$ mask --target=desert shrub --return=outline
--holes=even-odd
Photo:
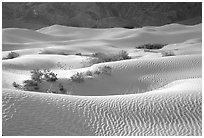
[[[131,59],[131,58],[126,51],[123,50],[121,51],[117,54],[113,54],[109,55],[99,52],[92,54],[93,55],[91,56],[96,58],[91,58],[90,61],[91,64],[103,63],[104,62],[118,61],[122,60]]]
[[[40,83],[44,80],[49,82],[53,82],[57,80],[58,78],[57,79],[57,74],[55,74],[49,70],[47,69],[45,69],[42,71],[38,69],[35,69],[31,71],[31,80],[35,81],[39,83]]]
[[[19,56],[19,54],[15,52],[11,52],[9,53],[8,54],[5,58],[2,59],[11,59],[15,58]]]
[[[172,51],[163,51],[161,52],[162,56],[162,57],[169,56],[175,56],[175,53]]]
[[[95,73],[93,74],[99,75],[102,73],[98,70],[97,70],[93,72]]]
[[[59,90],[61,94],[66,94],[66,90],[62,84],[60,82],[59,85]]]
[[[49,92],[53,93],[51,91],[51,90],[53,83],[54,82],[58,80],[57,75],[57,74],[52,73],[54,72],[50,72],[50,70],[45,69],[43,73],[43,79],[48,82],[50,82],[50,87],[48,91]]]
[[[85,72],[85,75],[88,76],[92,76],[94,74],[92,72],[88,70],[89,71]]]
[[[82,73],[77,72],[77,73],[70,77],[71,79],[71,81],[79,83],[84,82],[84,77]]]
[[[15,87],[16,89],[20,89],[23,90],[23,86],[19,84],[15,83],[17,82],[12,82],[14,83],[12,84],[14,88]]]
[[[43,78],[42,79],[43,75],[43,72],[38,69],[33,69],[35,70],[30,71],[31,75],[31,80],[41,83]]]
[[[97,53],[93,53],[92,56],[93,57],[104,57],[105,55],[106,54],[99,52],[95,52]]]
[[[138,49],[160,49],[164,47],[164,46],[168,44],[154,43],[149,43],[147,44],[143,44],[139,46],[135,47]]]
[[[32,91],[39,90],[39,87],[38,82],[37,82],[33,80],[27,80],[23,81],[23,89],[26,91]]]
[[[77,53],[74,55],[80,55],[81,57],[82,53]]]
[[[111,67],[106,65],[107,66],[99,67],[98,70],[95,71],[94,74],[98,75],[102,74],[109,75],[110,77],[112,68]]]
[[[111,75],[111,70],[113,69],[109,66],[102,66],[104,67],[100,68],[102,74],[109,75]]]
[[[43,82],[44,81],[50,82],[51,83],[50,86],[49,91],[51,90],[53,82],[57,81],[58,80],[57,75],[58,74],[55,74],[49,70],[46,69],[42,71],[38,69],[33,69],[35,70],[30,71],[31,75],[31,80],[27,80],[23,81],[23,85],[20,85],[15,82],[13,82],[13,86],[17,89],[22,89],[26,91],[34,91],[39,90],[39,84]]]
[[[13,87],[17,88],[15,87],[20,87],[18,86],[20,85],[15,82],[13,82],[12,86],[13,84]]]
[[[57,79],[58,81],[57,74],[54,73],[49,70],[45,69],[43,73],[44,77],[42,78],[48,82],[55,82]]]
[[[130,29],[134,29],[136,27],[132,26],[125,26],[122,28]]]
[[[118,59],[121,60],[131,59],[130,55],[129,57],[128,54],[126,51],[122,50],[123,51],[120,51],[118,55]]]

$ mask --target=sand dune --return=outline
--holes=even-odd
[[[190,135],[202,135],[202,37],[202,24],[190,26],[175,24],[171,24],[158,27],[153,26],[131,29],[119,28],[101,29],[69,27],[58,25],[49,26],[35,31],[26,29],[13,28],[3,29],[2,36],[3,34],[2,56],[6,57],[10,51],[19,53],[19,57],[11,59],[2,60],[2,85],[3,89],[2,100],[2,131],[3,135],[47,135],[67,136],[70,135],[121,136],[138,136],[145,135],[149,136]],[[16,90],[12,85],[14,81],[21,85],[24,80],[30,79],[30,69],[48,69],[57,74],[58,79],[52,86],[52,91],[58,91],[59,84],[63,85],[68,95],[45,93],[50,86],[49,82],[43,82],[40,86],[39,92],[35,91],[31,92],[27,91]],[[100,52],[111,55],[117,53],[124,49],[133,59],[102,63],[91,65],[88,60],[93,53]],[[89,71],[95,72],[99,67],[111,66],[111,75],[99,75],[85,76],[83,83],[71,82],[70,77],[77,72],[85,73]],[[148,43],[166,43],[167,45],[160,49],[150,50],[138,49],[134,47]],[[174,56],[163,56],[161,52],[173,51]],[[75,55],[80,53],[83,55]]]
[[[73,96],[67,96],[51,94],[44,94],[29,92],[19,92],[11,90],[3,90],[3,103],[2,101],[3,109],[3,135],[104,135],[150,135],[201,135],[201,87],[201,79],[191,79],[187,80],[183,80],[170,86],[161,90],[147,92],[142,94],[132,95],[111,96],[97,97]]]
[[[14,70],[23,74],[22,70],[23,71],[29,71],[33,69],[50,69],[57,73],[59,78],[61,79],[60,83],[64,84],[66,89],[70,91],[76,95],[107,95],[118,94],[139,93],[161,87],[173,81],[181,79],[185,79],[197,77],[202,77],[201,63],[202,59],[201,55],[187,56],[169,57],[150,59],[134,59],[123,61],[114,62],[97,64],[82,70],[80,68],[84,66],[82,62],[83,60],[86,61],[84,57],[78,56],[66,56],[44,55],[37,56],[31,55],[27,56],[23,56],[22,58],[18,58],[4,61],[2,65],[5,70]],[[112,73],[111,77],[107,76],[97,76],[90,78],[86,79],[85,83],[81,84],[70,83],[67,81],[71,75],[76,72],[85,72],[89,70],[93,72],[99,68],[104,66],[107,65],[112,68]],[[2,84],[12,87],[12,82],[6,81]],[[12,81],[17,81],[18,78],[13,77]],[[25,74],[29,76],[29,72],[24,72]],[[11,84],[3,84],[8,82]]]
[[[6,28],[8,29],[3,29],[3,43],[26,43],[40,41],[59,41],[66,40],[69,38],[67,37],[53,37],[50,35],[39,33],[38,32],[27,29],[11,28]]]
[[[13,59],[9,60],[6,60],[2,62],[3,67],[6,69],[26,70],[39,69],[62,69],[64,65],[64,70],[80,68],[84,67],[83,66],[83,64],[81,62],[86,59],[86,57],[74,55],[62,56],[64,55],[51,55],[41,54],[39,55],[28,55]]]
[[[52,36],[49,34],[42,34],[42,32],[46,32],[46,30],[50,30],[48,32],[54,33],[56,29],[60,30],[58,26],[53,26],[40,30],[36,32],[30,30],[18,29],[3,29],[3,50],[8,44],[15,43],[13,44],[23,43],[22,46],[25,43],[36,42],[36,46],[39,47],[38,45],[42,45],[42,48],[45,48],[48,43],[52,43],[53,48],[60,43],[61,45],[65,45],[68,47],[73,44],[77,45],[81,45],[88,40],[89,44],[95,42],[96,44],[101,41],[120,48],[132,48],[141,44],[146,43],[165,43],[169,44],[176,43],[180,43],[189,39],[194,39],[200,37],[202,33],[201,30],[201,25],[194,25],[196,26],[186,27],[189,29],[183,30],[179,30],[179,29],[172,31],[167,30],[163,31],[157,30],[153,31],[149,31],[144,28],[138,29],[122,29],[118,28],[110,29],[92,29],[83,28],[78,29],[71,27],[72,28],[67,27],[67,31],[68,33],[64,33],[57,31],[56,33],[60,33],[60,36]],[[170,25],[163,27],[168,29]],[[71,32],[75,29],[74,33]],[[73,41],[67,41],[71,39]],[[51,47],[51,44],[47,46]],[[175,26],[174,24],[170,26]],[[71,34],[72,36],[68,36]]]
[[[198,38],[194,39],[190,39],[181,43],[172,44],[164,47],[160,50],[166,51],[170,50],[174,51],[176,55],[187,55],[202,54],[202,40],[201,38]]]

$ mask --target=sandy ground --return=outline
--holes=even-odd
[[[3,43],[2,47],[3,51],[2,56],[5,57],[11,51],[19,53],[19,57],[12,59],[2,60],[2,85],[3,89],[2,98],[2,131],[3,135],[95,135],[107,135],[111,136],[128,135],[164,135],[202,135],[202,28],[202,24],[190,26],[176,24],[164,25],[166,26],[156,27],[151,26],[135,29],[114,28],[110,29],[97,29],[79,28],[56,25],[43,28],[36,31],[25,29],[13,28],[3,29],[2,38]],[[57,74],[58,79],[53,85],[52,90],[56,91],[60,82],[67,91],[67,95],[63,94],[59,94],[45,93],[45,89],[49,89],[50,83],[43,83],[40,87],[43,92],[34,92],[17,90],[11,85],[14,81],[21,84],[23,80],[30,79],[30,69],[49,69]],[[122,50],[126,50],[133,59],[119,61],[102,63],[91,65],[88,61],[90,55],[96,52],[100,52],[108,54],[115,54]],[[97,75],[86,77],[83,83],[70,82],[70,77],[77,72],[85,73],[88,70],[93,72],[104,66],[111,66],[111,75]],[[146,51],[142,49],[137,49],[134,47],[147,43],[163,43],[168,44],[161,49]],[[176,56],[167,56],[163,57],[162,52],[172,51]],[[83,55],[75,55],[80,52]]]

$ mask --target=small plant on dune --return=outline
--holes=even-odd
[[[34,91],[39,90],[39,86],[38,82],[37,82],[33,80],[27,80],[23,81],[23,89],[26,91]]]
[[[35,81],[39,83],[41,83],[43,79],[43,72],[38,69],[32,69],[34,70],[30,71],[31,75],[31,80]]]
[[[81,53],[77,53],[74,55],[78,55],[81,56],[83,54]]]
[[[15,82],[13,82],[13,86],[17,89],[19,89],[27,91],[34,91],[39,90],[39,84],[43,82],[44,81],[50,82],[51,83],[50,87],[48,91],[50,92],[51,88],[52,88],[53,82],[57,81],[58,80],[57,75],[58,74],[55,74],[49,70],[46,69],[42,71],[37,69],[33,69],[35,70],[30,71],[31,75],[31,80],[27,80],[23,81],[23,85],[18,84]]]
[[[90,58],[90,63],[93,64],[101,63],[105,62],[109,62],[110,61],[108,57],[103,53],[99,52],[92,54],[92,57],[94,57],[94,58]]]
[[[164,47],[164,46],[168,44],[156,43],[149,43],[147,44],[143,44],[136,47],[138,49],[160,49]]]
[[[60,94],[66,94],[66,90],[62,84],[60,82],[59,85],[59,90]]]
[[[89,71],[85,72],[85,75],[88,76],[93,76],[93,73],[92,72],[88,70]]]
[[[54,82],[58,80],[57,76],[58,75],[52,72],[49,71],[51,70],[44,70],[43,74],[44,76],[43,80],[44,79],[46,81],[51,83],[50,87],[48,91],[49,93],[51,89]]]
[[[107,75],[109,75],[110,77],[112,68],[111,67],[106,65],[107,66],[99,67],[98,70],[95,71],[94,74],[98,75],[102,74]]]
[[[132,26],[125,26],[122,28],[130,29],[134,29],[136,27]]]
[[[125,51],[123,50],[119,52],[118,56],[119,60],[122,60],[131,59],[131,57],[127,55],[129,54]]]
[[[57,79],[58,81],[57,74],[54,73],[49,70],[45,69],[43,72],[43,76],[44,74],[43,79],[46,80],[48,82],[55,82]]]
[[[11,59],[15,58],[19,56],[19,54],[15,52],[11,52],[9,53],[8,54],[5,58],[2,59]]]
[[[105,62],[118,61],[122,60],[131,59],[131,58],[126,51],[123,50],[118,53],[116,54],[110,54],[110,55],[99,52],[92,54],[92,57],[94,57],[94,58],[90,58],[90,63],[93,64],[101,63]]]
[[[163,51],[161,52],[162,56],[162,57],[169,56],[175,56],[175,53],[172,51]]]
[[[102,74],[109,75],[111,75],[111,70],[113,69],[109,66],[104,66],[100,68]]]
[[[81,73],[77,72],[77,73],[70,77],[72,82],[75,82],[80,83],[84,82],[84,77],[83,73]]]
[[[99,75],[102,73],[98,70],[97,70],[93,72],[95,73],[93,74]]]
[[[14,88],[15,87],[16,89],[23,90],[24,90],[23,86],[19,84],[15,83],[17,82],[12,82],[14,83],[12,84]]]

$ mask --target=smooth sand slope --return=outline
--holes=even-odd
[[[16,28],[3,29],[3,47],[3,57],[6,57],[9,52],[13,51],[18,53],[19,57],[12,59],[2,60],[2,85],[3,89],[2,96],[2,131],[3,135],[76,135],[129,135],[165,135],[202,135],[202,37],[202,24],[190,26],[176,24],[164,25],[166,26],[156,27],[150,26],[134,29],[115,28],[109,29],[94,29],[69,27],[56,25],[43,28],[36,31]],[[47,82],[40,84],[39,92],[33,91],[34,92],[17,90],[11,85],[14,81],[20,84],[25,80],[30,79],[30,71],[33,69],[48,69],[57,74],[58,80],[52,86],[52,91],[57,91],[60,83],[64,86],[68,95],[46,93],[46,89],[49,89],[51,83]],[[122,50],[126,50],[133,59],[111,62],[101,63],[92,65],[89,63],[90,55],[96,52],[100,52],[108,54],[115,54]],[[111,75],[101,75],[85,76],[85,81],[82,83],[71,82],[70,77],[77,72],[85,73],[89,70],[93,72],[99,68],[106,66],[111,66]],[[137,49],[134,47],[147,43],[164,43],[168,44],[161,49],[146,51],[142,49]],[[163,57],[161,53],[169,51],[173,52],[175,56],[167,56]],[[82,55],[75,55],[80,52]]]

